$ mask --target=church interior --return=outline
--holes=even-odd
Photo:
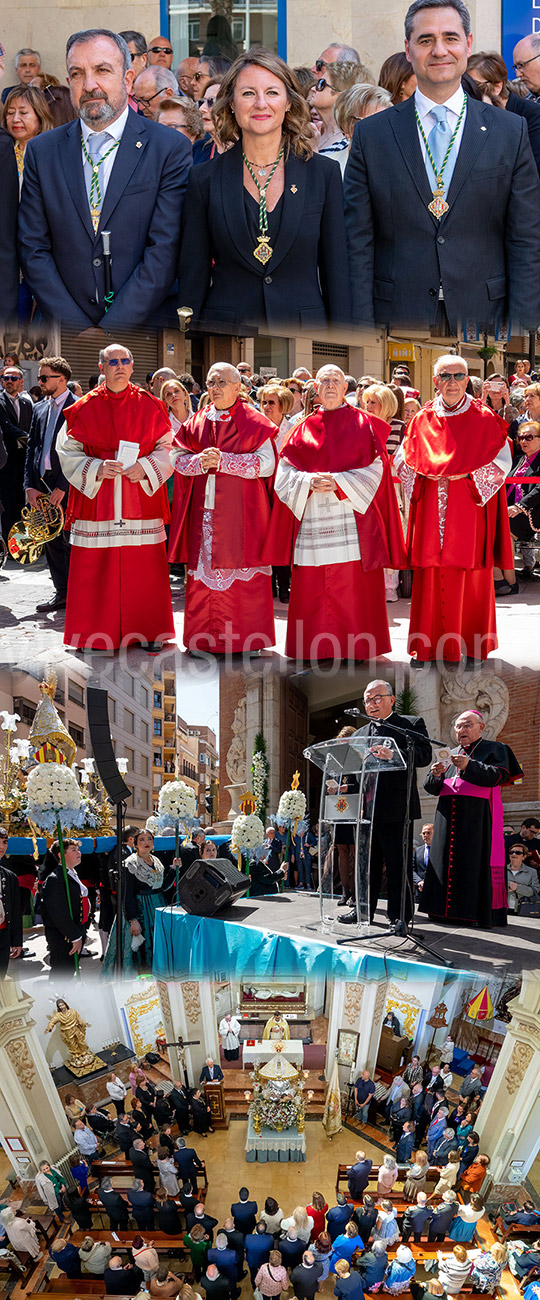
[[[261,1208],[272,1195],[287,1216],[319,1191],[329,1206],[335,1204],[337,1190],[347,1193],[347,1170],[361,1149],[373,1163],[372,1176],[395,1147],[383,1113],[388,1091],[416,1055],[429,1070],[450,1053],[449,1105],[458,1103],[461,1082],[475,1065],[481,1068],[482,1100],[475,1122],[481,1150],[490,1158],[482,1193],[487,1211],[477,1228],[477,1241],[486,1248],[495,1237],[491,1219],[503,1201],[520,1205],[540,1192],[540,1107],[538,1087],[540,1064],[540,984],[537,971],[516,979],[467,975],[403,963],[398,975],[347,982],[316,978],[262,982],[221,980],[158,982],[150,977],[96,988],[95,984],[5,980],[0,987],[0,1046],[4,1061],[0,1087],[0,1204],[28,1213],[39,1226],[41,1254],[37,1262],[18,1251],[15,1264],[0,1248],[0,1286],[16,1300],[53,1291],[57,1300],[104,1294],[103,1279],[86,1276],[70,1282],[51,1260],[47,1251],[61,1224],[40,1200],[34,1177],[45,1159],[71,1184],[69,1157],[76,1147],[65,1107],[68,1096],[117,1119],[106,1085],[112,1071],[127,1086],[126,1111],[131,1109],[130,1073],[136,1064],[166,1097],[177,1082],[196,1090],[206,1062],[213,1075],[203,1084],[210,1111],[210,1132],[188,1132],[186,1142],[204,1163],[196,1192],[206,1211],[222,1225],[243,1184]],[[131,1186],[133,1170],[113,1135],[106,1135],[91,1168],[88,1186],[93,1238],[130,1244],[135,1228],[114,1237],[97,1196],[101,1177],[108,1175],[120,1193]],[[190,1260],[181,1242],[156,1231],[150,1234],[172,1271],[189,1278]],[[366,1124],[359,1125],[353,1087],[361,1071],[367,1070],[376,1087]],[[519,1292],[515,1277],[505,1268],[499,1293],[516,1300]],[[67,1213],[61,1228],[77,1246],[85,1235]],[[391,1194],[399,1210],[404,1211],[403,1168]],[[418,1271],[437,1248],[424,1242],[417,1251]],[[244,1300],[251,1296],[249,1277],[241,1283]],[[332,1295],[333,1275],[321,1287],[324,1295]],[[157,1132],[150,1137],[149,1154],[156,1156]],[[367,1189],[377,1194],[376,1180]]]

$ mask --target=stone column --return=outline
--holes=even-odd
[[[540,1098],[538,1081],[540,1074],[540,970],[524,972],[520,996],[508,1004],[512,1018],[475,1126],[480,1136],[480,1150],[489,1155],[491,1160],[490,1175],[495,1184],[507,1183],[511,1174],[513,1182],[523,1181],[534,1162],[540,1148]]]
[[[42,1160],[48,1159],[55,1163],[74,1147],[72,1132],[56,1089],[31,1014],[34,1003],[30,995],[22,991],[10,978],[0,983],[0,1141],[15,1172],[23,1177],[33,1174]],[[25,1153],[11,1151],[7,1138],[18,1138],[25,1148]],[[31,1160],[30,1170],[25,1156]]]

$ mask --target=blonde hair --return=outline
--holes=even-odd
[[[421,1150],[415,1153],[415,1163],[421,1166],[428,1166],[429,1163],[427,1153]]]
[[[380,418],[389,422],[395,416],[398,409],[398,403],[397,398],[392,390],[389,386],[380,384],[375,384],[363,390],[362,397],[362,406],[367,396],[373,396],[379,401],[381,408]]]
[[[500,1242],[495,1242],[490,1248],[490,1252],[497,1265],[504,1265],[508,1259],[508,1254],[506,1245]]]
[[[308,1227],[308,1223],[309,1221],[306,1208],[302,1206],[297,1206],[293,1212],[293,1217],[296,1228],[304,1229]]]
[[[294,404],[294,394],[286,387],[276,382],[270,382],[260,389],[257,395],[259,404],[270,395],[277,396],[282,414],[286,416],[292,411]]]
[[[336,99],[334,107],[334,117],[339,128],[348,138],[352,138],[356,121],[369,115],[368,110],[374,106],[386,109],[392,105],[391,95],[381,87],[375,86],[369,83],[357,83],[341,92]]]
[[[365,86],[367,84],[374,86],[374,79],[367,67],[360,62],[342,59],[338,59],[325,69],[325,78],[333,90],[340,92],[350,89],[353,85],[361,83]]]
[[[239,74],[247,67],[261,67],[277,77],[285,87],[289,101],[282,127],[286,156],[290,152],[306,160],[312,157],[314,149],[309,108],[294,73],[279,56],[261,46],[254,46],[237,57],[223,78],[213,112],[217,139],[225,146],[235,143],[241,136],[235,118],[233,108],[234,91]]]

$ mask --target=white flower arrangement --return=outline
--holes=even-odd
[[[150,815],[146,820],[145,829],[151,833],[154,837],[160,833],[160,828],[159,824],[158,819],[155,815]]]
[[[303,820],[306,810],[306,796],[300,789],[289,789],[282,794],[279,802],[276,821],[280,824],[287,826],[291,825],[296,821]]]
[[[260,812],[263,805],[265,789],[265,785],[267,781],[269,766],[267,757],[262,752],[258,751],[253,754],[253,758],[251,771],[252,777],[252,791],[257,803],[257,812]]]
[[[50,762],[37,764],[28,775],[26,791],[27,801],[27,816],[42,830],[51,831],[55,829],[58,821],[69,829],[83,826],[87,818],[87,808],[74,772],[66,765]]]
[[[255,814],[239,814],[233,823],[231,835],[231,843],[234,848],[253,851],[261,846],[265,837],[265,828],[259,817]]]
[[[166,823],[170,824],[171,820],[176,821],[188,822],[195,817],[197,805],[197,797],[195,791],[183,781],[172,781],[164,784],[160,791],[158,805],[158,813],[161,820],[166,819]]]

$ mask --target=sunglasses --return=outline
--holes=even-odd
[[[217,101],[217,96],[208,98],[204,97],[202,99],[198,100],[198,104],[199,108],[205,105],[209,108],[213,107]]]
[[[133,62],[136,58],[140,58],[144,57],[144,55],[148,53],[148,50],[146,50],[142,52],[135,52],[131,53],[131,61]]]
[[[525,435],[518,435],[518,441],[525,442],[537,440],[540,436],[540,435],[534,435],[529,434]]]
[[[192,80],[196,82],[207,77],[209,75],[201,71],[197,71],[194,75]]]
[[[57,377],[55,374],[42,374],[38,376],[38,383],[46,383],[49,379]]]
[[[131,364],[131,358],[122,358],[118,359],[114,358],[104,362],[104,364],[114,368],[120,365],[127,366]]]
[[[314,65],[317,72],[321,72],[323,68],[327,67],[328,65],[324,59],[320,58],[316,60]]]
[[[321,76],[316,82],[313,88],[316,91],[321,92],[328,87],[332,92],[334,89],[328,80]]]
[[[162,52],[168,55],[173,54],[173,49],[169,46],[162,46],[164,47],[157,46],[149,47],[149,52],[156,53],[160,53]]]
[[[449,382],[453,380],[462,381],[468,378],[468,375],[464,372],[457,372],[453,373],[447,372],[440,372],[437,377],[440,380],[445,383]]]

